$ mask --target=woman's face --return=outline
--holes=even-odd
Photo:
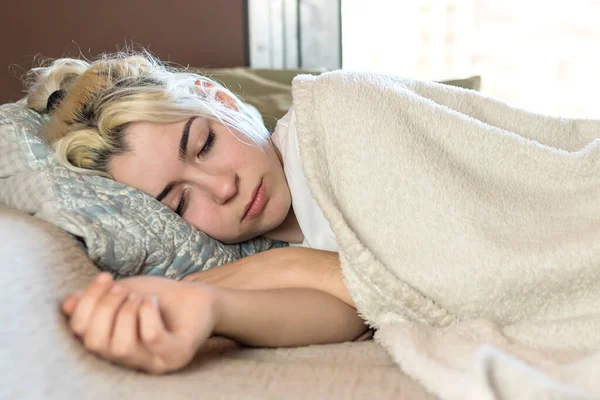
[[[273,230],[282,223],[290,209],[291,199],[289,190],[280,160],[272,146],[266,144],[263,148],[242,143],[221,123],[199,117],[187,121],[165,124],[142,122],[133,123],[126,130],[126,140],[130,151],[114,157],[110,162],[110,173],[115,180],[137,188],[151,195],[179,214],[196,228],[225,243],[237,243]],[[250,142],[242,135],[238,135],[243,141]]]

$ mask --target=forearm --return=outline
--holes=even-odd
[[[184,278],[185,281],[195,281],[223,288],[258,290],[290,288],[301,288],[314,289],[331,295],[351,306],[355,306],[343,282],[340,264],[337,253],[297,247],[289,247],[266,251],[249,256],[232,263],[189,275]]]
[[[284,347],[341,342],[354,340],[368,329],[357,315],[356,310],[333,296],[318,290],[298,288],[263,290],[245,290],[214,288],[214,295],[216,322],[214,334],[230,338],[250,346],[269,347]]]

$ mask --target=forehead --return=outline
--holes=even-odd
[[[167,183],[174,179],[182,165],[178,158],[179,152],[179,146],[184,127],[187,121],[182,121],[174,123],[161,124],[146,122],[136,122],[127,127],[125,134],[125,139],[129,151],[114,157],[110,162],[110,173],[116,181],[132,186],[149,194],[155,196],[161,191]],[[194,124],[201,118],[196,118]]]
[[[181,121],[172,123],[155,123],[142,121],[133,123],[128,126],[125,133],[125,140],[129,149],[133,152],[140,150],[144,150],[148,151],[161,149],[167,144],[176,144],[178,149],[184,128],[188,120],[186,119]],[[194,119],[192,125],[194,129],[207,124],[205,119],[199,117]]]

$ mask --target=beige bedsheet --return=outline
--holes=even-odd
[[[77,340],[70,336],[59,310],[59,300],[69,291],[84,286],[98,272],[73,239],[53,226],[16,211],[0,207],[0,263],[2,270],[0,285],[0,399],[102,399],[184,399],[197,398],[212,399],[348,399],[352,398],[403,399],[419,400],[431,398],[422,387],[401,372],[382,348],[372,341],[291,349],[244,349],[225,339],[213,338],[188,368],[175,374],[158,377],[126,370],[103,361],[86,352]]]

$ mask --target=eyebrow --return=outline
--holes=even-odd
[[[190,128],[193,121],[196,117],[191,117],[186,123],[184,127],[180,142],[179,149],[179,157],[180,161],[184,162],[187,152],[188,142],[189,140]]]
[[[191,125],[196,117],[191,117],[186,123],[184,127],[180,141],[178,157],[180,161],[184,162],[186,157]],[[167,196],[174,186],[174,182],[169,182],[164,188],[156,197],[156,200],[161,201]]]

